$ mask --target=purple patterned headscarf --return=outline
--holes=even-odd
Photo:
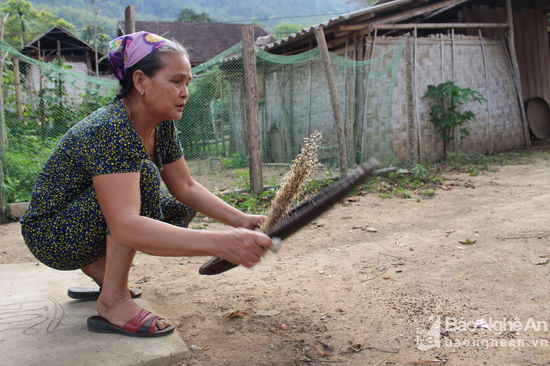
[[[118,80],[122,80],[124,78],[126,70],[148,55],[156,49],[170,42],[170,41],[162,37],[152,33],[142,31],[130,34],[129,34],[113,39],[109,44],[109,50],[108,57],[111,68],[115,76]]]

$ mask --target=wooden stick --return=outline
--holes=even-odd
[[[340,172],[343,173],[348,170],[348,161],[345,128],[341,115],[339,98],[336,87],[336,83],[328,49],[323,26],[320,26],[315,29],[315,34],[318,45],[323,63],[328,84],[331,99],[333,114],[335,121],[335,126],[337,137],[339,150]]]

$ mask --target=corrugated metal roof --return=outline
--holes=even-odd
[[[382,3],[379,1],[376,5],[352,12],[344,14],[317,25],[306,28],[296,33],[291,34],[287,37],[272,43],[267,44],[263,47],[266,51],[281,46],[282,44],[296,40],[302,39],[311,34],[313,31],[321,26],[325,27],[331,27],[339,24],[354,18],[362,16],[370,13],[374,13],[387,10],[391,10],[400,6],[406,5],[413,2],[415,0],[394,0]]]

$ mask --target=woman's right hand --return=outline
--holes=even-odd
[[[251,267],[258,263],[266,252],[267,249],[273,245],[271,238],[263,233],[242,228],[238,228],[224,233],[221,237],[221,243],[217,246],[215,255],[224,259],[234,264],[241,265],[247,267]]]

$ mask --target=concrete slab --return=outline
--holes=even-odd
[[[36,364],[43,366],[109,365],[173,365],[188,356],[189,351],[186,345],[176,332],[169,336],[149,339],[132,338],[116,335],[89,332],[86,328],[86,318],[96,314],[95,302],[70,300],[66,293],[68,287],[78,285],[92,285],[92,281],[78,271],[57,271],[35,263],[14,264],[0,265],[0,354],[0,365],[25,366]],[[138,300],[139,305],[152,310],[150,305],[144,300]]]

